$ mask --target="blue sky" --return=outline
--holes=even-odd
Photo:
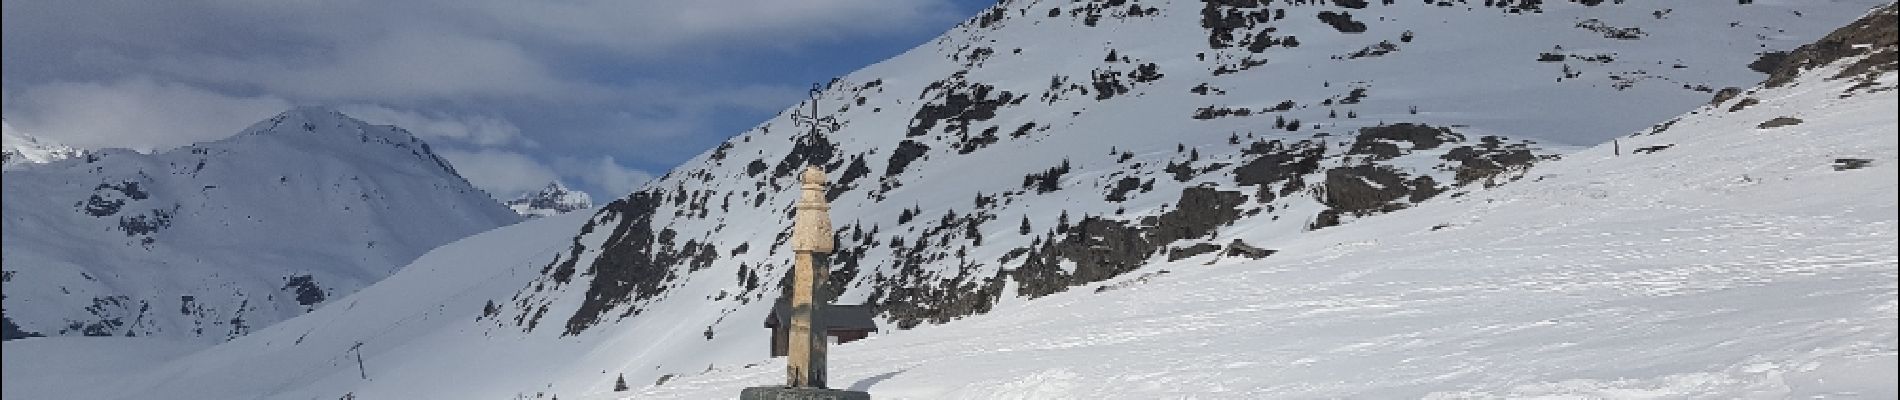
[[[992,3],[972,0],[897,0],[547,1],[471,0],[103,1],[7,0],[0,11],[4,57],[0,57],[0,110],[14,128],[46,139],[86,148],[117,147],[157,150],[221,138],[294,105],[328,105],[370,122],[402,125],[431,143],[473,182],[502,198],[558,179],[605,199],[622,195],[638,183],[708,149],[802,99],[810,84],[839,76],[924,43]]]

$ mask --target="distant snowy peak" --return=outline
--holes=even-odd
[[[213,143],[242,143],[259,138],[268,138],[285,141],[297,147],[337,151],[343,153],[361,153],[366,150],[357,146],[364,144],[378,144],[395,149],[394,153],[400,155],[405,153],[410,157],[424,161],[456,176],[461,177],[448,162],[435,154],[428,144],[402,128],[389,125],[373,125],[346,115],[333,109],[317,106],[304,106],[291,109],[250,126],[232,139]],[[391,164],[409,164],[404,160],[379,160]]]
[[[21,165],[46,163],[83,156],[86,152],[72,147],[46,141],[19,131],[12,127],[10,123],[0,120],[0,147],[4,147],[4,152],[0,154],[0,160],[3,160],[3,169],[11,170]]]
[[[527,193],[505,204],[523,217],[533,218],[557,215],[579,210],[590,209],[593,204],[588,194],[570,189],[558,181],[553,181],[539,191]]]
[[[400,128],[368,124],[328,109],[308,107],[293,109],[264,120],[231,137],[149,154],[117,149],[89,152],[79,159],[9,170],[4,183],[3,259],[7,278],[3,317],[21,332],[53,336],[162,336],[181,339],[226,340],[304,312],[380,280],[431,248],[471,234],[520,221],[520,217],[483,191],[472,186],[423,142]]]

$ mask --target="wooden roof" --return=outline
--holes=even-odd
[[[870,305],[839,305],[833,304],[824,308],[818,318],[826,330],[877,330],[873,317],[874,312]],[[775,306],[764,322],[765,327],[769,328],[777,326],[790,326],[790,319],[791,315],[789,301],[779,301]]]

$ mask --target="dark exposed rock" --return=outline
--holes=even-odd
[[[1179,182],[1186,182],[1192,179],[1198,173],[1191,165],[1191,163],[1182,162],[1182,163],[1171,162],[1164,167],[1163,171],[1172,175],[1173,179]]]
[[[767,170],[770,167],[761,159],[756,159],[747,164],[746,173],[750,176],[755,176]]]
[[[1174,247],[1169,249],[1168,253],[1167,260],[1171,262],[1221,250],[1222,246],[1208,243],[1197,243],[1186,247]]]
[[[1845,67],[1833,77],[1837,79],[1856,77],[1868,82],[1883,72],[1896,70],[1896,63],[1900,61],[1900,48],[1895,44],[1900,38],[1900,5],[1889,3],[1848,25],[1834,31],[1813,43],[1802,46],[1790,52],[1763,83],[1767,87],[1778,87],[1792,82],[1801,72],[1852,57],[1864,57]]]
[[[977,150],[998,142],[1001,138],[996,134],[1000,128],[996,126],[991,126],[977,135],[961,134],[959,140],[956,144],[958,154],[968,154]]]
[[[1408,123],[1361,128],[1358,135],[1346,154],[1361,154],[1372,155],[1375,160],[1391,159],[1411,151],[1433,149],[1445,143],[1464,140],[1462,135],[1454,133],[1447,128]],[[1408,145],[1399,146],[1400,142]]]
[[[41,337],[41,334],[24,330],[8,317],[5,315],[4,302],[5,297],[4,290],[0,290],[0,341],[4,341],[32,337]],[[10,284],[12,279],[17,271],[0,271],[0,284]]]
[[[1225,247],[1223,255],[1231,257],[1244,257],[1254,259],[1260,259],[1271,255],[1277,253],[1277,250],[1264,249],[1253,246],[1246,243],[1240,239],[1234,239],[1230,244]]]
[[[1344,58],[1349,59],[1353,59],[1382,56],[1388,54],[1401,50],[1397,45],[1388,41],[1383,40],[1378,43],[1366,46],[1360,49],[1345,55]]]
[[[1036,122],[1028,122],[1021,125],[1013,132],[1009,135],[1013,138],[1019,138],[1024,137],[1031,133],[1031,131],[1037,127]]]
[[[1353,20],[1350,12],[1341,12],[1323,11],[1317,14],[1318,19],[1332,27],[1339,32],[1344,33],[1362,33],[1366,31],[1367,27],[1364,23]]]
[[[1729,112],[1733,112],[1740,111],[1746,108],[1760,103],[1759,99],[1752,97],[1744,98],[1728,109]]]
[[[1624,40],[1635,40],[1640,39],[1648,34],[1638,27],[1632,27],[1624,28],[1611,26],[1599,19],[1593,18],[1578,22],[1575,27],[1599,33],[1606,38]]]
[[[1511,168],[1527,167],[1541,158],[1523,144],[1504,144],[1501,138],[1494,136],[1481,137],[1478,144],[1455,147],[1449,151],[1440,159],[1457,162],[1454,178],[1460,186],[1491,178]]]
[[[1235,169],[1235,179],[1237,184],[1244,186],[1263,185],[1290,179],[1298,176],[1317,172],[1320,161],[1324,159],[1325,151],[1323,143],[1308,141],[1301,141],[1289,146],[1283,146],[1279,140],[1267,142],[1257,142],[1243,154],[1260,154]]]
[[[1135,82],[1142,83],[1152,82],[1162,78],[1166,75],[1159,71],[1159,66],[1155,63],[1146,63],[1138,66],[1136,72],[1131,77]]]
[[[291,292],[299,305],[309,307],[323,302],[328,294],[319,286],[311,275],[305,274],[297,275],[286,278],[286,282],[280,290]]]
[[[1233,108],[1210,106],[1197,109],[1191,118],[1199,120],[1204,120],[1232,116],[1239,116],[1243,117],[1253,115],[1253,110],[1246,108]]]
[[[1129,92],[1129,88],[1120,81],[1120,72],[1097,70],[1092,72],[1092,87],[1095,92],[1095,100],[1106,100],[1120,94],[1125,94]]]
[[[1386,167],[1368,164],[1327,170],[1320,201],[1328,207],[1313,224],[1314,229],[1338,225],[1342,215],[1363,215],[1393,211],[1405,207],[1399,200],[1409,198],[1415,190],[1430,191],[1438,190],[1427,181],[1425,187],[1414,188],[1404,174]]]
[[[851,161],[832,187],[826,194],[828,201],[835,200],[856,187],[855,182],[859,179],[868,175],[871,171],[864,160],[863,154],[856,154],[851,157]]]
[[[1750,69],[1765,74],[1772,74],[1784,64],[1788,61],[1789,53],[1782,51],[1761,52],[1757,59],[1746,66]]]
[[[125,181],[114,184],[110,183],[101,183],[95,186],[92,194],[79,205],[80,210],[88,215],[96,217],[103,217],[117,214],[128,201],[144,200],[149,198],[149,194],[142,190],[138,181]]]
[[[1086,217],[1063,237],[1043,242],[1040,247],[1032,248],[1025,257],[1024,264],[1013,273],[1019,285],[1017,294],[1034,298],[1062,291],[1070,287],[1102,281],[1136,269],[1165,246],[1176,241],[1206,236],[1220,226],[1239,218],[1242,214],[1236,207],[1245,201],[1239,192],[1223,191],[1205,187],[1192,187],[1184,190],[1174,209],[1159,216],[1145,218],[1140,225],[1093,216]],[[1072,272],[1064,271],[1060,265],[1066,260],[1074,265]]]
[[[677,267],[684,266],[687,271],[705,268],[717,259],[717,250],[712,244],[698,244],[689,240],[684,247],[675,244],[676,234],[672,229],[654,229],[654,214],[661,202],[660,196],[651,191],[640,191],[610,203],[583,230],[587,232],[596,221],[614,221],[613,233],[603,242],[600,256],[593,260],[586,273],[593,276],[581,305],[567,321],[563,335],[575,335],[605,320],[610,310],[656,297],[665,289],[664,284],[674,279]],[[551,276],[572,276],[584,233],[575,238],[575,251],[566,256],[566,262],[557,262],[557,270]],[[629,307],[623,316],[638,312],[638,307]]]
[[[971,121],[985,121],[995,117],[995,113],[998,108],[1021,100],[1023,96],[1017,96],[1007,91],[1000,91],[989,85],[963,82],[960,73],[949,80],[935,82],[925,89],[925,97],[936,91],[939,102],[932,102],[922,105],[910,122],[907,137],[923,136],[927,134],[939,124],[943,124],[947,130],[960,133],[967,133]]]
[[[1710,106],[1718,105],[1734,98],[1742,93],[1742,89],[1735,87],[1726,87],[1715,92],[1709,103]]]
[[[1873,160],[1869,159],[1853,158],[1840,158],[1835,160],[1834,170],[1839,171],[1858,169],[1863,168],[1872,164]]]
[[[812,133],[798,136],[791,150],[774,168],[773,178],[787,178],[805,166],[810,165],[824,166],[831,162],[837,155],[838,149],[823,133]],[[827,166],[827,170],[836,169]]]
[[[1759,129],[1768,129],[1796,125],[1804,122],[1804,120],[1797,118],[1783,116],[1785,117],[1777,117],[1761,123],[1756,127]]]
[[[1655,145],[1638,148],[1633,150],[1631,154],[1640,154],[1653,153],[1673,147],[1673,144],[1664,144],[1662,145]]]
[[[893,151],[889,161],[888,161],[885,176],[893,176],[902,173],[910,163],[926,154],[930,148],[927,145],[911,140],[906,139],[899,143]]]
[[[162,209],[156,209],[147,214],[141,214],[119,217],[118,227],[128,236],[149,235],[170,227],[175,211]]]
[[[1127,201],[1127,193],[1141,187],[1141,179],[1134,177],[1124,177],[1117,181],[1116,185],[1110,190],[1104,201],[1115,202]]]

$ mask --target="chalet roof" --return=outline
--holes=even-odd
[[[877,327],[872,317],[874,313],[870,305],[838,305],[834,304],[825,307],[823,313],[818,316],[826,330],[842,329],[851,330],[876,330]],[[765,327],[784,326],[790,326],[790,320],[791,314],[789,300],[777,302],[771,313],[765,321]]]

